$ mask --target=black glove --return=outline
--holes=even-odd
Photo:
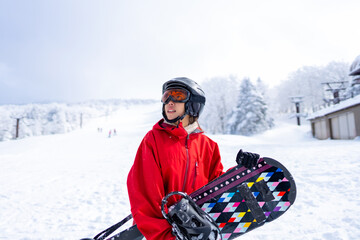
[[[257,163],[260,157],[260,155],[255,153],[247,152],[243,152],[241,148],[237,155],[236,160],[237,164],[240,165],[241,165],[247,168],[251,168],[255,166],[256,166]]]

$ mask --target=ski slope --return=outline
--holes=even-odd
[[[130,213],[130,209],[127,196],[126,179],[138,146],[143,137],[161,117],[161,104],[150,104],[145,107],[137,105],[121,109],[110,116],[96,119],[84,124],[84,128],[70,133],[27,138],[14,141],[0,142],[0,239],[79,239],[85,237],[92,237],[102,230],[119,221]],[[210,135],[219,145],[225,169],[235,165],[235,156],[240,148],[280,160],[293,174],[298,188],[297,199],[293,207],[279,219],[241,237],[242,240],[259,239],[360,239],[360,181],[358,177],[360,173],[360,140],[315,140],[309,135],[310,127],[306,124],[300,127],[295,125],[295,120],[290,121],[277,121],[275,128],[263,134],[250,137],[223,135]],[[109,131],[115,129],[117,134],[109,137]],[[101,127],[103,132],[97,131]]]

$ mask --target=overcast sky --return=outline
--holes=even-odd
[[[325,65],[332,61],[343,61],[351,63],[360,53],[359,11],[360,7],[360,0],[270,0],[247,1],[239,0],[105,0],[31,0],[0,0],[0,104],[58,101],[67,101],[71,102],[92,99],[125,98],[149,98],[160,99],[162,83],[171,78],[179,76],[186,76],[200,82],[212,77],[234,75],[240,78],[247,76],[254,80],[259,77],[271,86],[275,86],[287,78],[288,74],[305,65]]]

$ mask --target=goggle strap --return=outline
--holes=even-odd
[[[205,103],[205,97],[197,95],[191,95],[190,98],[190,100],[196,102]]]

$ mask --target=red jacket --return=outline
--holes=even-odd
[[[161,213],[161,201],[164,196],[173,191],[180,191],[188,193],[188,194],[201,187],[222,174],[223,168],[221,163],[218,145],[200,131],[197,133],[188,134],[181,124],[177,127],[166,124],[161,119],[146,135],[143,139],[138,149],[134,163],[128,175],[127,184],[132,214],[139,229],[148,240],[176,239],[171,232],[171,226],[163,217]]]

